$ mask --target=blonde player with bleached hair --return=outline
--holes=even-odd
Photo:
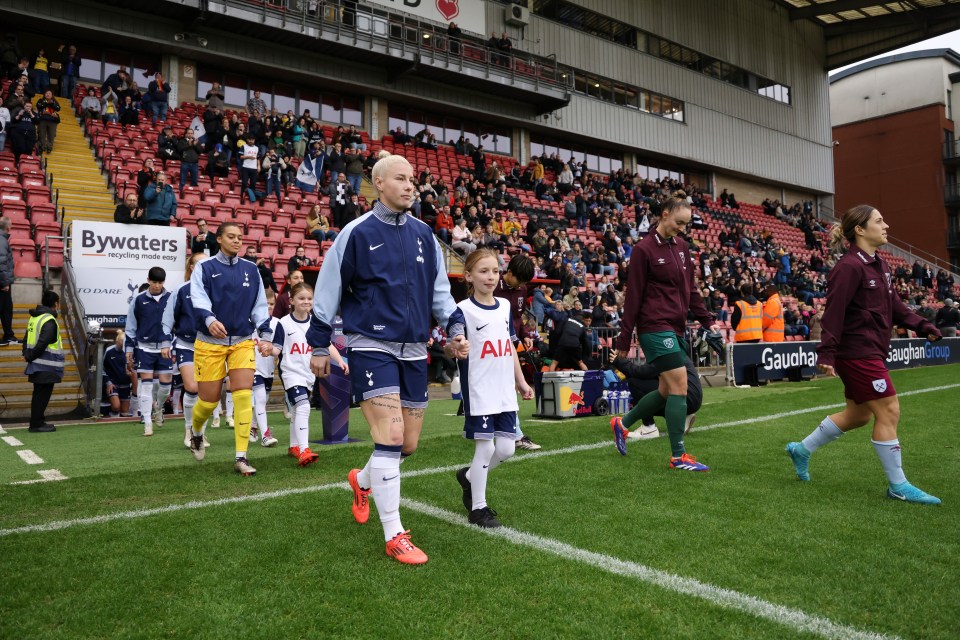
[[[400,461],[416,450],[427,404],[427,347],[432,315],[444,326],[456,307],[450,292],[443,255],[431,228],[407,212],[417,193],[412,165],[402,156],[389,155],[378,160],[372,170],[372,181],[380,196],[371,211],[346,225],[328,250],[318,276],[310,327],[305,337],[312,350],[311,367],[317,376],[328,376],[333,318],[340,309],[348,351],[353,400],[358,403],[371,431],[375,449],[362,469],[352,469],[347,477],[354,496],[352,511],[357,522],[364,525],[369,517],[368,496],[372,493],[382,523],[387,555],[404,564],[424,564],[429,557],[411,542],[410,532],[402,526],[400,516]],[[463,336],[455,340],[457,357],[466,357],[470,347]]]

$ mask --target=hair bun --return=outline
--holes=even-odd
[[[671,195],[676,198],[683,199],[687,198],[687,194],[683,189],[679,189],[679,190],[674,191]]]

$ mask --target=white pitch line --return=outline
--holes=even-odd
[[[43,459],[31,450],[18,450],[17,453],[18,455],[25,463],[35,465],[44,463]]]
[[[83,525],[98,524],[121,520],[135,519],[170,513],[234,504],[263,501],[275,498],[318,492],[333,489],[346,489],[350,486],[344,482],[339,482],[246,495],[212,500],[174,504],[161,507],[118,512],[91,517],[56,521],[7,529],[0,529],[0,537],[24,533],[55,531]],[[509,459],[504,464],[509,464],[546,457],[612,447],[614,441],[610,439],[594,443],[578,445],[559,449],[551,449],[522,454]],[[785,416],[818,411],[842,405],[826,405],[787,413],[756,417],[751,419],[698,427],[692,431],[706,430],[772,420]],[[458,464],[439,467],[427,468],[403,473],[403,478],[408,478],[454,472],[465,464]],[[899,395],[911,395],[960,387],[960,383],[938,387],[908,392]]]
[[[14,485],[22,485],[35,484],[47,482],[66,480],[69,478],[56,469],[48,469],[46,470],[38,470],[37,472],[42,478],[32,480],[12,482],[9,484]]]
[[[862,631],[801,610],[772,603],[756,597],[645,566],[641,564],[586,550],[555,540],[505,527],[486,529],[470,525],[464,516],[416,500],[402,499],[402,505],[412,510],[476,532],[503,539],[511,543],[558,556],[563,559],[586,564],[617,575],[634,578],[670,591],[698,598],[723,608],[737,610],[752,616],[774,622],[798,631],[838,640],[895,640],[897,636]]]
[[[1,439],[7,444],[13,447],[23,446],[23,443],[14,436],[3,436]]]

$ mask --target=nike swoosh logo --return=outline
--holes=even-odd
[[[214,278],[218,277],[223,274],[218,273],[216,274],[212,274],[212,278]]]
[[[483,330],[485,327],[489,325],[489,323],[481,326],[479,326],[475,329],[478,331],[479,331]]]
[[[295,335],[296,332],[288,332],[287,334],[288,336],[292,336]]]
[[[484,465],[481,467],[485,469],[488,468],[488,465]]]
[[[382,244],[374,245],[370,245],[369,248],[370,251],[373,251],[381,247],[385,243],[380,243]]]
[[[395,475],[395,476],[388,478],[384,476],[382,480],[386,482],[397,478],[399,477],[399,474]]]

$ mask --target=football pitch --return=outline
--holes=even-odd
[[[199,464],[183,445],[182,421],[169,419],[153,438],[143,438],[137,423],[78,424],[45,435],[9,428],[0,446],[0,638],[610,638],[957,638],[960,615],[960,438],[960,365],[891,372],[901,398],[904,469],[912,483],[944,500],[939,508],[901,503],[885,498],[886,482],[866,427],[847,435],[813,455],[810,484],[798,481],[783,446],[802,437],[842,403],[842,385],[835,379],[745,389],[707,388],[695,431],[686,438],[688,450],[712,468],[708,474],[668,470],[669,446],[661,420],[661,439],[628,443],[628,456],[617,454],[606,418],[536,421],[532,402],[521,402],[522,428],[544,449],[518,454],[491,473],[487,496],[505,527],[492,531],[468,525],[454,470],[469,463],[474,447],[462,438],[454,400],[431,401],[418,452],[403,463],[403,523],[431,561],[415,568],[388,559],[375,509],[364,527],[353,522],[345,474],[370,456],[369,436],[358,410],[351,412],[351,435],[363,443],[317,448],[319,463],[302,469],[286,453],[288,429],[282,415],[270,413],[270,422],[281,444],[272,450],[250,445],[257,476],[243,479],[232,472],[233,431],[207,430],[212,446]],[[321,436],[319,411],[312,418],[312,435]]]

